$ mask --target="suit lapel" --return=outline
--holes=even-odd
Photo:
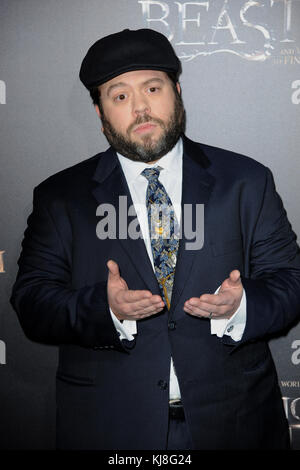
[[[200,145],[195,143],[184,137],[183,140],[184,145],[183,149],[183,166],[182,199],[181,205],[182,235],[179,244],[175,276],[171,304],[170,313],[175,308],[183,291],[185,285],[192,273],[192,266],[200,250],[186,250],[186,243],[190,243],[189,234],[191,227],[191,217],[184,217],[185,209],[185,205],[190,205],[192,211],[193,231],[195,228],[196,208],[196,204],[203,204],[205,213],[205,207],[208,203],[214,184],[215,178],[208,173],[207,169],[211,163],[202,151]]]
[[[119,232],[119,220],[120,208],[123,216],[125,209],[128,212],[129,207],[133,206],[133,204],[125,177],[115,151],[111,147],[107,151],[102,154],[96,169],[93,179],[96,183],[96,187],[93,190],[93,194],[99,204],[110,204],[115,208],[117,221],[117,237],[116,242],[121,244],[122,248],[125,250],[136,270],[145,283],[148,289],[154,294],[160,294],[159,288],[156,277],[153,271],[152,266],[147,253],[143,238],[139,238],[135,240],[130,238],[127,233],[125,238],[120,238],[118,234]],[[133,209],[133,214],[128,219],[127,228],[129,223],[138,216]],[[120,196],[125,196],[121,204],[125,204],[119,206]]]

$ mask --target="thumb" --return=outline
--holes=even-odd
[[[118,265],[115,261],[111,260],[110,259],[107,263],[108,270],[109,270],[108,274],[108,278],[111,280],[113,279],[115,280],[120,278],[119,266]]]
[[[229,286],[233,287],[237,287],[241,282],[240,271],[238,270],[235,270],[231,271],[229,276],[228,281]]]

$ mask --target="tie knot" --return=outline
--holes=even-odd
[[[140,173],[149,181],[153,181],[158,180],[158,179],[160,172],[163,169],[159,166],[158,166],[154,168],[146,168]]]

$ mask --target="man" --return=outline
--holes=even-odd
[[[185,116],[179,83],[180,63],[167,39],[155,31],[145,29],[136,31],[125,30],[101,39],[90,48],[81,66],[80,78],[90,92],[105,135],[111,145],[108,150],[50,177],[34,189],[34,204],[25,235],[12,301],[26,335],[33,341],[59,345],[59,363],[57,373],[57,444],[59,449],[288,449],[288,430],[274,366],[267,343],[267,339],[297,322],[300,311],[300,265],[299,250],[269,170],[252,159],[190,141],[184,134]],[[115,219],[107,217],[111,207],[115,210]]]

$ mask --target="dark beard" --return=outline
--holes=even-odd
[[[148,163],[159,159],[170,151],[174,147],[182,133],[184,133],[186,120],[184,107],[181,97],[176,90],[175,97],[174,111],[167,124],[159,119],[153,118],[146,114],[139,116],[133,124],[128,129],[128,134],[137,125],[149,122],[157,123],[163,129],[163,133],[156,143],[152,143],[151,136],[146,135],[143,140],[143,144],[139,144],[126,138],[115,130],[109,120],[107,120],[102,110],[101,118],[103,127],[103,131],[109,143],[117,152],[131,160]]]

